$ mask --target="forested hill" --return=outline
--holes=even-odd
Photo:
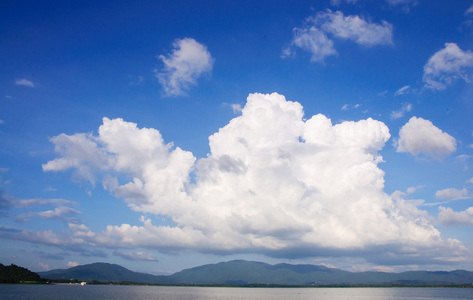
[[[25,268],[13,264],[6,266],[0,263],[0,283],[25,283],[40,282],[42,278],[37,274]]]
[[[125,281],[147,283],[168,283],[168,279],[167,276],[157,276],[144,273],[134,272],[116,264],[100,263],[94,263],[92,264],[82,265],[66,269],[57,269],[45,272],[39,272],[38,274],[43,278],[58,280],[59,279],[74,279],[82,281],[112,281],[116,282],[121,281]]]
[[[168,276],[157,276],[149,274],[133,272],[121,266],[105,263],[97,263],[79,266],[63,270],[55,270],[37,273],[43,278],[54,279],[75,279],[83,281],[97,280],[102,281],[131,281],[145,283],[178,284],[198,284],[202,285],[223,284],[245,285],[250,284],[301,285],[355,285],[359,284],[372,285],[434,285],[473,284],[473,272],[459,270],[448,272],[413,271],[400,273],[370,272],[352,272],[316,265],[302,265],[280,264],[272,265],[264,263],[239,260],[206,265],[184,270]]]

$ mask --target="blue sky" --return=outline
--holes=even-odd
[[[473,125],[473,1],[371,0],[333,0],[327,1],[148,1],[3,1],[0,5],[1,67],[0,82],[0,262],[17,264],[38,272],[100,261],[117,263],[135,271],[166,274],[202,264],[238,259],[278,262],[323,264],[353,271],[376,270],[397,271],[421,269],[436,270],[473,269],[471,227],[473,223]]]

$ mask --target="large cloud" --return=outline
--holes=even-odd
[[[332,41],[327,35],[327,33],[338,39],[353,41],[360,45],[370,47],[376,45],[387,45],[392,44],[392,36],[393,26],[389,23],[383,20],[381,24],[371,23],[356,15],[348,16],[344,16],[341,11],[334,12],[328,10],[317,13],[315,16],[307,18],[302,28],[293,28],[293,39],[290,46],[283,50],[283,57],[289,56],[294,52],[293,48],[296,47],[300,48],[311,53],[311,61],[316,62],[323,62],[325,57],[337,54]]]
[[[401,129],[399,133],[399,138],[397,142],[397,152],[407,152],[415,156],[424,155],[430,156],[437,159],[440,159],[450,154],[456,150],[456,139],[433,125],[431,121],[422,118],[412,117]]]
[[[157,130],[138,127],[120,119],[110,120],[105,118],[97,137],[92,137],[97,146],[97,152],[106,154],[101,164],[107,167],[98,169],[103,176],[104,186],[123,198],[133,210],[146,213],[140,226],[125,224],[108,226],[103,232],[93,233],[85,225],[72,225],[76,238],[111,247],[144,247],[170,252],[186,249],[217,253],[252,252],[280,256],[360,255],[365,252],[389,251],[389,258],[393,264],[424,250],[426,259],[441,261],[466,254],[466,248],[457,240],[444,240],[438,231],[428,221],[426,214],[401,199],[394,200],[384,193],[384,173],[377,165],[383,160],[378,153],[390,137],[388,128],[381,122],[370,119],[333,125],[330,119],[320,114],[305,120],[302,107],[299,103],[288,101],[281,95],[250,94],[241,114],[209,138],[210,152],[208,156],[197,161],[191,153],[164,143]],[[168,217],[171,225],[153,225],[153,215],[158,219]],[[75,151],[62,151],[67,155],[56,160],[73,160]],[[382,255],[373,255],[371,259],[387,259]],[[191,182],[191,172],[195,172],[195,179]],[[123,182],[123,175],[131,179]],[[119,173],[122,179],[112,176]],[[73,148],[81,145],[67,144]],[[45,165],[55,165],[54,160]],[[63,145],[55,145],[61,150]]]
[[[426,87],[439,90],[443,90],[457,79],[462,79],[468,82],[469,81],[468,74],[473,66],[473,53],[470,51],[464,51],[458,47],[458,45],[454,43],[446,43],[444,48],[435,53],[428,61],[424,67],[423,81],[425,82]]]
[[[196,84],[198,78],[203,74],[211,71],[213,67],[213,59],[207,47],[191,38],[186,38],[182,39],[177,39],[173,44],[174,50],[168,56],[160,55],[159,58],[163,63],[164,65],[162,69],[158,70],[156,76],[163,87],[165,96],[173,96],[184,95],[186,90],[192,85]]]

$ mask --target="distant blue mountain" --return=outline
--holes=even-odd
[[[168,276],[158,276],[131,271],[118,265],[103,263],[97,263],[79,266],[62,270],[53,270],[46,272],[37,272],[42,278],[55,279],[75,279],[83,281],[130,281],[144,283],[183,284],[233,284],[237,285],[254,284],[299,285],[351,285],[356,284],[379,285],[383,284],[402,285],[422,285],[469,284],[473,283],[473,272],[459,270],[448,272],[411,271],[400,273],[374,272],[353,272],[317,265],[301,265],[281,264],[271,265],[265,263],[239,260],[210,264],[184,270]]]

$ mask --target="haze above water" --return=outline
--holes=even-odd
[[[323,300],[328,299],[333,300],[356,299],[409,299],[413,300],[420,299],[473,299],[473,289],[455,288],[227,288],[191,287],[131,286],[112,286],[96,285],[92,286],[64,285],[0,285],[0,294],[3,299],[112,299],[116,300],[125,299],[151,299],[174,300],[219,299],[227,300],[248,299],[318,299]]]

